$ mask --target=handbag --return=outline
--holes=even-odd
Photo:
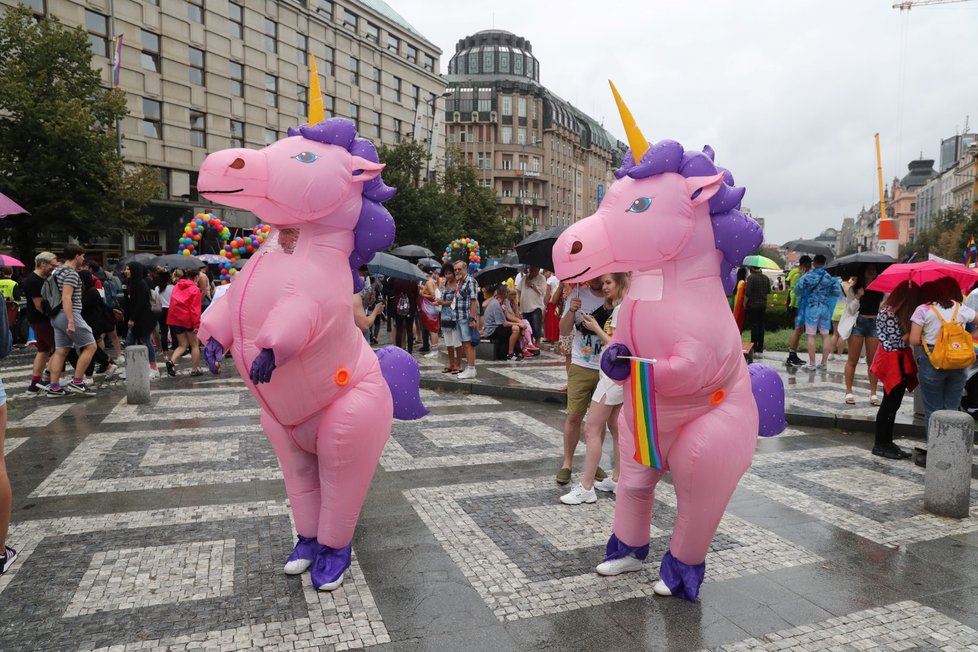
[[[837,332],[840,338],[844,339],[848,339],[857,320],[860,303],[858,299],[847,302],[837,328]]]

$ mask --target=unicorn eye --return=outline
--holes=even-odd
[[[318,157],[315,153],[307,152],[302,152],[297,155],[292,157],[296,160],[303,163],[312,163],[316,161]]]
[[[640,213],[645,211],[651,206],[652,198],[642,197],[637,199],[632,203],[627,212],[636,213]]]

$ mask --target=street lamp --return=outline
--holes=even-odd
[[[518,172],[521,179],[520,206],[520,239],[522,240],[525,236],[525,210],[526,188],[526,179],[527,169],[522,167]],[[521,158],[525,158],[525,148],[528,144],[532,146],[542,143],[543,140],[535,139],[528,143],[521,143]],[[524,161],[521,161],[521,167]]]
[[[429,132],[426,167],[426,182],[430,181],[431,177],[430,165],[431,165],[432,148],[435,104],[438,99],[451,96],[454,92],[451,90],[447,90],[440,95],[432,95],[425,103],[428,108],[429,128]]]

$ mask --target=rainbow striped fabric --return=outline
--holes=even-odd
[[[631,385],[633,412],[633,431],[635,439],[635,452],[634,459],[641,464],[659,470],[663,469],[663,462],[659,446],[654,393],[654,372],[652,363],[641,359],[631,358]]]

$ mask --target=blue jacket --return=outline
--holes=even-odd
[[[799,298],[799,304],[809,308],[819,305],[833,309],[842,293],[840,279],[832,276],[822,268],[815,268],[800,279],[794,289]]]

